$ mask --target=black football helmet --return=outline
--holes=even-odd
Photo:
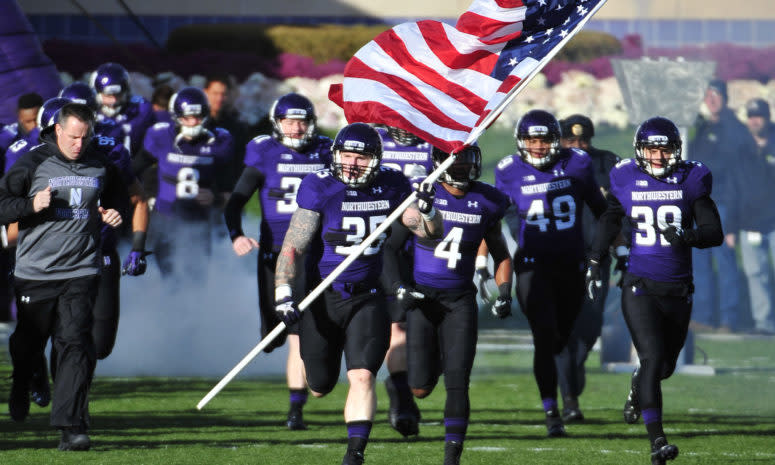
[[[441,176],[441,181],[459,189],[466,189],[471,181],[478,179],[481,175],[482,157],[480,148],[476,145],[472,145],[466,147],[457,153],[453,163]],[[432,160],[434,164],[434,169],[437,169],[450,155],[434,146],[432,153]]]
[[[391,126],[387,126],[387,133],[394,141],[400,145],[405,146],[419,145],[423,140],[407,130]]]

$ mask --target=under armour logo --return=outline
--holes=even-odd
[[[676,184],[678,183],[678,181],[677,177],[673,176],[674,177],[670,177],[666,178],[666,182]]]
[[[104,256],[103,257],[103,261],[104,267],[109,267],[111,264],[111,260],[110,256],[106,255]]]
[[[382,194],[383,192],[383,190],[381,186],[376,186],[371,189],[372,194]]]
[[[535,258],[533,257],[524,257],[523,260],[524,263],[535,263]]]
[[[565,174],[564,170],[560,169],[554,169],[553,172],[554,176],[565,176]]]
[[[23,303],[30,303],[30,299],[31,300],[29,296],[21,296],[20,301]]]
[[[319,154],[317,153],[311,153],[309,157],[310,159],[315,160],[319,159]]]
[[[274,254],[271,252],[266,252],[263,254],[263,258],[266,260],[272,260]]]
[[[204,154],[208,154],[211,153],[212,148],[209,146],[204,146],[200,148],[200,153]]]
[[[477,208],[478,206],[478,201],[468,201],[467,204],[469,208]]]

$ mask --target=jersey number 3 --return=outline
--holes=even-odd
[[[635,234],[635,241],[637,245],[646,246],[652,246],[656,244],[657,238],[657,231],[654,226],[655,223],[654,212],[652,208],[648,206],[632,206],[631,218],[636,221],[637,230]],[[674,205],[661,205],[656,212],[656,223],[660,231],[665,229],[670,226],[681,227],[682,216],[680,208]],[[660,245],[666,247],[671,245],[663,235],[659,232],[660,241]]]

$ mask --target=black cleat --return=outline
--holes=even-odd
[[[30,381],[29,387],[32,400],[34,403],[41,407],[45,407],[50,403],[51,397],[51,393],[47,371],[41,372],[34,373]]]
[[[303,414],[301,410],[292,409],[288,412],[286,424],[289,430],[295,431],[304,430],[308,429],[306,425],[303,420]]]
[[[61,439],[58,448],[61,451],[88,451],[90,448],[90,439],[86,432],[80,429],[70,428],[61,429]]]
[[[17,379],[18,378],[13,378],[11,390],[8,402],[9,413],[14,422],[23,422],[29,413],[30,407],[30,396],[27,383]]]
[[[563,403],[562,418],[565,423],[580,422],[584,420],[584,415],[580,409],[578,399],[569,397],[563,399]]]
[[[558,412],[557,409],[553,409],[546,412],[546,418],[547,436],[551,438],[566,437],[567,435],[564,426],[563,421]]]
[[[362,465],[365,461],[363,452],[355,450],[348,450],[343,458],[342,465]]]
[[[447,441],[445,444],[445,448],[444,465],[459,465],[463,449],[463,443],[456,441]]]
[[[413,398],[408,399],[410,406],[409,410],[405,411],[401,411],[399,407],[399,402],[393,400],[399,398],[399,394],[394,385],[390,377],[385,379],[385,385],[390,401],[390,405],[388,411],[388,417],[391,427],[405,437],[419,434],[419,428],[420,412]]]
[[[623,412],[624,421],[628,424],[633,424],[637,423],[641,415],[641,411],[636,393],[632,388],[629,393],[626,401],[624,405]]]
[[[665,465],[666,461],[675,459],[679,453],[678,447],[667,443],[666,438],[662,437],[658,437],[652,445],[651,460],[653,465]]]

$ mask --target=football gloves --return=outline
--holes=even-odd
[[[431,218],[435,215],[432,214],[435,195],[435,187],[429,183],[420,183],[416,189],[417,205],[418,209],[423,216]]]
[[[297,322],[301,319],[301,313],[296,304],[291,297],[287,297],[276,303],[275,309],[276,316],[286,324],[287,327]]]
[[[685,246],[686,244],[685,232],[681,227],[670,226],[661,231],[662,234],[669,243],[674,246]]]
[[[153,252],[146,251],[132,250],[126,258],[123,263],[121,271],[122,275],[137,276],[144,274],[147,267],[146,257]]]
[[[499,295],[496,299],[491,308],[491,312],[496,318],[503,319],[511,315],[511,306],[512,302],[511,293],[511,282],[500,284],[499,287]]]
[[[585,278],[585,285],[587,293],[587,297],[594,302],[598,296],[603,284],[599,262],[590,259],[588,262]]]
[[[425,295],[412,287],[400,284],[395,287],[395,295],[397,300],[404,310],[408,311],[417,308],[420,303],[425,299]]]

